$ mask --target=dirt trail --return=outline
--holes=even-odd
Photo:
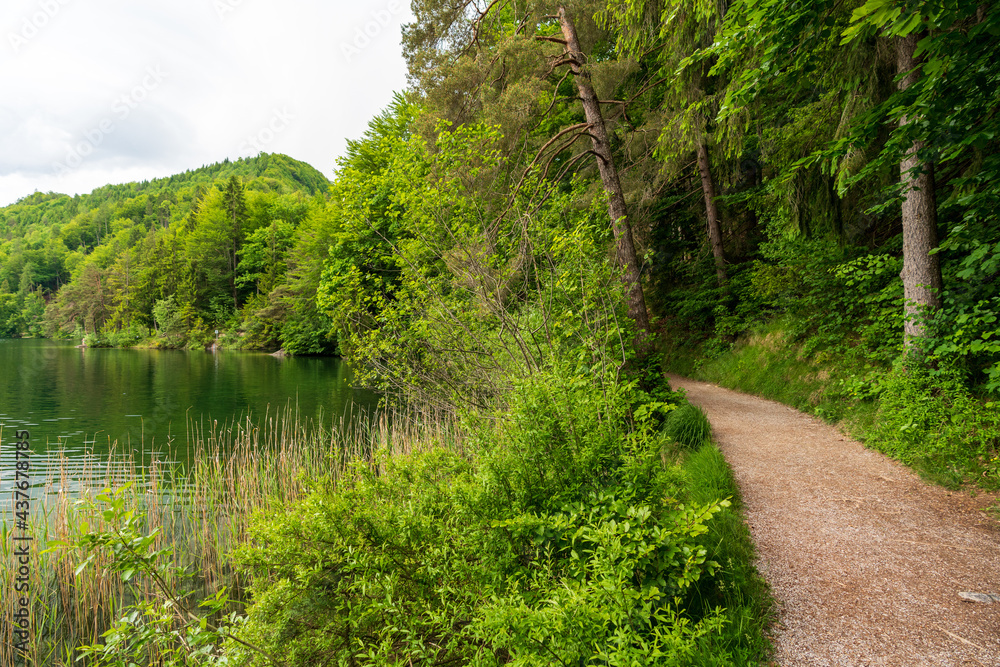
[[[689,400],[706,410],[718,443],[733,470],[744,499],[746,517],[760,557],[758,568],[771,585],[780,610],[775,630],[776,662],[785,667],[796,665],[973,665],[1000,666],[1000,603],[976,603],[960,600],[958,592],[1000,593],[1000,525],[981,510],[996,498],[949,491],[928,485],[903,466],[847,438],[832,427],[780,404],[679,377],[670,377],[671,385],[686,389]]]

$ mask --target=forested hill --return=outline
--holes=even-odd
[[[137,198],[144,205],[151,200],[154,211],[143,215],[155,215],[159,213],[157,205],[165,201],[173,203],[192,201],[199,186],[206,187],[235,175],[246,182],[255,181],[254,189],[282,192],[302,191],[310,194],[325,193],[329,186],[329,180],[312,166],[284,155],[262,153],[256,157],[216,163],[167,177],[137,182],[104,185],[87,194],[71,197],[65,194],[36,192],[0,209],[0,230],[7,240],[31,224],[41,223],[47,225],[67,222],[77,215],[105,205],[123,205],[124,212],[131,214],[136,210]]]
[[[279,346],[275,322],[254,319],[257,312],[272,305],[266,295],[285,281],[291,251],[311,212],[324,208],[329,182],[317,169],[282,154],[261,154],[256,157],[221,162],[160,179],[100,187],[89,194],[74,196],[36,192],[0,210],[0,337],[31,336],[91,335],[90,344],[132,345],[157,330],[163,345],[201,344],[211,339],[216,328],[236,331],[249,347]],[[311,322],[306,338],[297,337],[291,346],[302,352],[329,351],[324,322]]]

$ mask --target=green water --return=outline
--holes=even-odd
[[[190,421],[210,427],[213,421],[224,424],[250,417],[257,420],[290,407],[302,418],[328,424],[361,408],[370,409],[378,402],[374,393],[350,388],[350,369],[336,358],[277,358],[261,353],[98,349],[78,349],[73,342],[34,340],[0,340],[0,494],[7,499],[14,479],[15,430],[29,430],[31,446],[31,482],[36,488],[56,475],[55,458],[62,451],[72,470],[89,456],[94,460],[113,459],[127,452],[139,452],[139,460],[183,461],[188,453],[187,426]]]

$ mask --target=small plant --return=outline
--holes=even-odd
[[[664,427],[664,433],[681,446],[688,449],[696,449],[711,439],[711,426],[703,410],[699,407],[692,404],[686,404],[668,414]]]
[[[848,400],[862,402],[871,402],[877,399],[881,393],[882,388],[879,383],[881,374],[877,373],[866,373],[862,375],[855,375],[853,374],[841,379],[838,383],[840,390],[840,394]]]

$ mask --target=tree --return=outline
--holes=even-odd
[[[106,273],[95,264],[88,261],[83,266],[78,276],[61,290],[56,297],[47,307],[45,313],[47,334],[70,333],[79,326],[86,333],[100,333],[112,313],[111,309],[113,296],[108,287]]]
[[[856,1],[842,5],[825,0],[800,3],[789,13],[785,3],[768,0],[752,6],[740,4],[731,9],[722,38],[706,53],[720,58],[721,66],[733,67],[735,84],[728,91],[722,113],[730,115],[760,96],[807,83],[822,83],[841,100],[842,110],[838,131],[792,166],[794,172],[825,162],[827,171],[841,170],[839,178],[843,188],[894,164],[899,170],[898,184],[887,191],[892,201],[901,201],[904,267],[901,274],[905,301],[905,340],[908,347],[925,332],[920,322],[941,307],[942,279],[937,249],[937,211],[933,165],[929,155],[927,110],[940,104],[933,91],[947,67],[941,59],[921,64],[919,34],[931,28],[955,29],[963,11],[928,0],[902,8],[890,0]],[[894,43],[898,90],[880,99],[872,90],[859,102],[856,66],[852,76],[830,77],[828,73],[851,61],[852,57],[878,44]],[[735,61],[753,52],[760,53],[749,66]],[[860,156],[867,163],[860,169],[856,165]],[[930,80],[920,75],[931,70]]]
[[[897,126],[879,157],[884,161],[894,160],[899,166],[904,265],[901,275],[905,302],[905,344],[908,349],[929,335],[923,323],[935,316],[942,307],[943,280],[938,249],[938,207],[934,158],[941,162],[972,160],[963,174],[951,178],[953,188],[961,192],[965,219],[978,226],[991,215],[978,206],[1000,194],[996,178],[1000,174],[995,161],[982,159],[983,153],[995,152],[995,138],[1000,130],[995,94],[1000,68],[987,54],[997,49],[1000,20],[995,10],[979,2],[926,0],[901,6],[887,0],[870,0],[853,12],[851,26],[844,31],[844,44],[874,36],[894,42],[896,57],[898,92],[870,114],[868,118],[896,120]],[[858,131],[850,139],[861,144],[864,135]],[[987,209],[995,213],[995,204],[988,204]]]
[[[230,232],[231,236],[231,243],[228,254],[230,265],[230,281],[234,310],[239,308],[236,279],[239,253],[242,242],[243,228],[247,215],[247,207],[243,183],[238,176],[232,175],[228,180],[223,191],[223,203],[231,224]]]
[[[404,51],[410,66],[410,77],[430,106],[454,124],[471,124],[487,118],[503,130],[503,140],[517,158],[499,166],[509,171],[493,180],[495,185],[503,184],[505,176],[510,176],[507,210],[527,183],[532,183],[539,203],[568,184],[571,178],[592,163],[597,167],[615,241],[615,254],[628,290],[628,314],[637,329],[636,348],[642,355],[649,325],[642,282],[642,273],[617,163],[620,156],[613,146],[602,104],[608,104],[596,93],[595,76],[600,58],[591,57],[582,45],[580,21],[565,4],[528,5],[506,2],[481,3],[474,0],[456,3],[431,0],[415,5],[416,22],[404,28]],[[590,137],[590,150],[569,154],[578,140]],[[586,21],[589,42],[595,41],[596,24]],[[561,52],[552,53],[550,43],[560,44]]]
[[[718,208],[716,200],[717,195],[711,169],[707,144],[702,140],[698,140],[696,148],[698,168],[706,207],[706,219],[709,238],[715,263],[718,283],[720,287],[725,285],[727,281],[726,261]]]
[[[285,257],[293,241],[294,225],[282,220],[275,220],[266,226],[261,227],[250,233],[240,250],[240,263],[236,283],[238,287],[252,286],[257,294],[267,294],[276,287],[286,270]]]
[[[911,347],[915,339],[924,337],[923,320],[941,308],[941,294],[943,286],[939,256],[936,252],[938,245],[937,216],[933,164],[921,158],[926,143],[916,139],[900,161],[900,177],[902,186],[903,266],[901,274],[904,290],[905,309],[904,338],[907,347]],[[905,91],[918,80],[920,67],[919,60],[915,55],[919,35],[912,33],[896,38],[896,47],[900,90]],[[903,115],[899,121],[900,127],[919,122],[919,118]]]
[[[328,315],[320,311],[317,302],[317,294],[324,266],[334,239],[337,212],[331,204],[317,196],[303,222],[296,230],[287,257],[287,270],[283,281],[269,294],[269,305],[266,315],[280,321],[279,341],[282,348],[292,354],[320,354],[334,351],[336,347],[336,337],[333,331],[333,323]]]
[[[0,285],[0,338],[13,338],[19,336],[23,327],[23,323],[19,294],[10,293],[6,279]]]
[[[176,302],[174,294],[164,299],[156,301],[152,313],[155,325],[160,335],[171,345],[180,346],[183,342],[185,327],[184,319]]]
[[[719,287],[727,283],[726,261],[716,189],[709,149],[711,124],[718,110],[718,86],[708,74],[711,61],[689,59],[695,52],[712,45],[718,25],[724,17],[725,4],[703,3],[692,0],[609,0],[606,7],[597,15],[601,23],[616,30],[617,47],[635,58],[652,52],[660,64],[663,82],[657,120],[661,128],[658,153],[670,177],[686,169],[690,163],[690,153],[694,151],[705,207],[707,234],[714,259]]]
[[[565,6],[559,6],[557,13],[566,48],[566,60],[572,71],[587,122],[587,131],[590,136],[601,179],[607,198],[607,208],[615,238],[618,264],[622,267],[628,287],[628,314],[639,330],[640,339],[638,346],[641,351],[648,344],[641,339],[649,333],[649,323],[642,285],[641,268],[636,252],[626,204],[614,156],[612,152],[600,102],[594,90],[587,66],[587,59],[581,48],[575,25]]]
[[[232,253],[237,244],[234,232],[231,199],[227,200],[225,192],[214,187],[205,194],[178,237],[183,244],[181,274],[183,287],[179,286],[178,303],[182,306],[190,306],[215,319],[220,318],[222,309],[234,312],[236,259]]]
[[[107,276],[109,289],[112,290],[114,307],[112,325],[118,328],[128,328],[136,319],[137,265],[136,259],[138,252],[133,248],[126,248],[118,257],[114,264],[110,267]]]

